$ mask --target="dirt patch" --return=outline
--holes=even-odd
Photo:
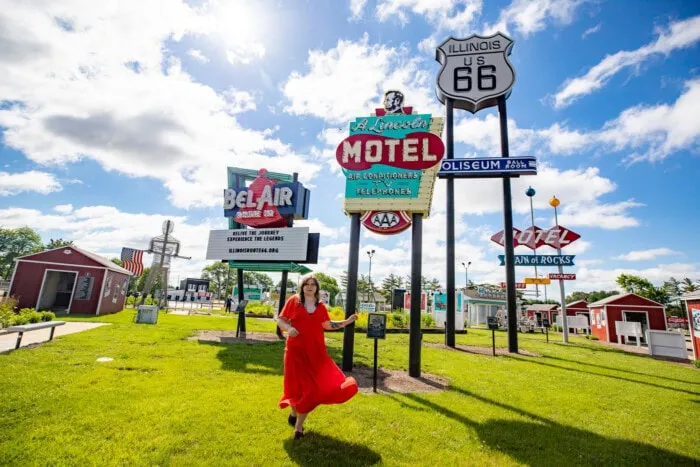
[[[435,392],[447,390],[449,385],[449,380],[443,377],[422,372],[421,377],[417,378],[410,377],[407,371],[378,368],[377,373],[377,393],[389,394],[394,393]],[[346,375],[351,376],[357,381],[360,392],[365,393],[373,393],[373,368],[360,365],[355,365],[352,372],[347,372]]]
[[[446,350],[457,351],[480,355],[493,356],[493,351],[492,347],[467,346],[463,345],[456,345],[454,349],[443,344],[433,343],[424,343],[423,346],[438,348]],[[540,354],[522,349],[518,349],[518,355],[533,357],[541,357],[541,354]],[[513,355],[505,348],[497,348],[495,350],[497,355]]]
[[[245,338],[240,337],[236,338],[236,331],[198,331],[195,335],[188,338],[188,340],[196,340],[200,342],[212,342],[225,344],[236,343],[257,344],[283,342],[283,340],[279,339],[275,333],[251,332],[247,332]]]

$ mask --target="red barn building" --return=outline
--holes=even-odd
[[[603,342],[618,343],[615,325],[616,321],[640,322],[642,333],[641,342],[646,344],[646,329],[667,330],[666,318],[664,305],[632,293],[614,295],[600,300],[589,305],[591,325],[591,333]]]
[[[693,354],[695,359],[700,359],[700,291],[686,293],[681,298],[681,300],[685,301],[686,306],[689,330],[693,349]]]
[[[20,308],[34,308],[38,310],[48,310],[60,312],[99,315],[121,311],[124,307],[129,280],[132,273],[107,259],[74,246],[68,246],[16,258],[16,264],[10,285],[10,295],[18,299]]]
[[[542,319],[544,318],[549,320],[551,326],[556,323],[556,317],[558,313],[559,304],[532,304],[523,306],[523,307],[528,318],[534,318],[536,321],[538,326],[542,326]]]
[[[589,317],[589,322],[590,324],[589,309],[589,303],[585,300],[579,300],[574,302],[568,303],[566,305],[566,312],[567,316],[571,316],[584,315]],[[556,309],[559,310],[559,307]]]

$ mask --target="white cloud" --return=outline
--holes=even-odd
[[[514,120],[508,119],[509,142],[511,154],[528,154],[538,155],[551,154],[572,155],[584,150],[598,150],[609,153],[633,150],[623,158],[631,163],[643,160],[659,161],[678,151],[695,147],[700,137],[700,120],[695,118],[696,110],[700,105],[700,78],[686,82],[684,91],[673,104],[641,105],[624,110],[618,117],[605,123],[599,130],[588,132],[570,129],[558,122],[545,129],[519,128]],[[464,144],[480,156],[492,156],[500,154],[499,118],[492,114],[487,114],[484,118],[474,117],[457,120],[455,127],[455,141]]]
[[[381,105],[381,97],[386,89],[398,88],[403,90],[406,97],[406,105],[412,106],[421,112],[442,113],[430,91],[434,85],[432,75],[419,67],[420,60],[409,56],[409,51],[405,48],[395,48],[377,44],[373,45],[369,44],[369,37],[366,33],[359,42],[339,40],[336,47],[327,51],[310,51],[307,62],[310,70],[305,74],[294,70],[283,85],[283,91],[289,103],[284,110],[292,115],[312,115],[332,123],[346,125],[355,117],[368,114]]]
[[[228,88],[223,94],[223,95],[227,102],[226,110],[231,114],[236,114],[257,109],[256,108],[255,99],[253,95],[245,91],[237,90],[233,88]]]
[[[684,92],[673,105],[662,104],[655,106],[647,106],[641,105],[626,110],[615,120],[607,123],[601,131],[597,138],[602,142],[612,144],[617,151],[627,148],[643,151],[630,155],[626,159],[631,162],[646,160],[653,162],[662,160],[674,152],[688,148],[697,147],[700,136],[700,120],[696,118],[697,110],[700,105],[700,78],[686,83]]]
[[[294,226],[297,227],[309,227],[311,233],[320,233],[323,244],[327,242],[329,238],[336,240],[342,235],[343,229],[339,227],[330,227],[317,218],[312,218],[310,219],[295,221]]]
[[[61,214],[68,214],[72,212],[73,208],[72,204],[66,204],[62,205],[56,205],[53,210]]]
[[[625,254],[617,256],[617,258],[626,261],[638,261],[651,260],[656,258],[660,256],[663,256],[679,254],[679,252],[664,247],[662,248],[658,248],[645,250],[631,251]]]
[[[351,15],[350,20],[355,20],[361,18],[362,14],[368,0],[350,0],[350,5]]]
[[[582,96],[588,95],[600,89],[615,75],[622,70],[629,67],[637,67],[652,57],[659,55],[667,56],[675,50],[690,47],[700,39],[700,16],[671,23],[666,30],[659,30],[659,36],[656,40],[633,51],[620,51],[612,55],[608,55],[599,63],[593,67],[583,76],[567,80],[554,97],[554,108],[561,108],[569,105]]]
[[[511,24],[521,34],[526,36],[544,29],[549,21],[553,21],[559,24],[567,25],[571,23],[577,9],[588,0],[513,0],[511,4],[501,11],[498,21],[493,25],[488,25],[484,28],[487,34],[500,31],[508,35]]]
[[[170,276],[173,282],[178,274],[184,277],[199,277],[202,268],[211,262],[205,259],[209,230],[214,229],[226,228],[224,219],[198,221],[194,222],[186,217],[124,212],[112,206],[85,206],[74,210],[71,205],[54,206],[54,213],[31,209],[14,208],[0,209],[0,217],[3,221],[3,226],[7,228],[30,226],[38,231],[45,238],[54,234],[73,241],[78,246],[109,258],[119,256],[122,246],[147,250],[149,239],[160,234],[162,222],[167,219],[173,220],[175,224],[174,237],[181,241],[181,255],[193,257],[191,261],[174,259]],[[144,255],[144,266],[151,266],[152,255]]]
[[[187,53],[189,56],[202,63],[206,63],[210,61],[209,58],[204,55],[203,54],[200,50],[196,49],[189,49]]]
[[[0,111],[0,127],[4,128],[4,144],[23,152],[30,160],[43,165],[65,165],[84,158],[96,160],[104,169],[138,177],[148,176],[161,180],[170,193],[170,200],[176,207],[211,206],[218,204],[227,165],[255,168],[274,165],[278,171],[298,171],[306,183],[320,170],[274,136],[274,129],[251,130],[242,126],[235,117],[238,113],[255,109],[255,97],[245,91],[232,89],[220,93],[195,81],[182,70],[178,59],[171,56],[164,44],[166,40],[179,40],[187,34],[218,38],[228,49],[245,36],[221,36],[216,28],[222,25],[211,17],[220,5],[216,2],[208,3],[204,9],[196,10],[179,0],[165,0],[150,2],[120,2],[118,9],[113,3],[73,0],[62,2],[48,2],[40,9],[22,1],[0,11],[0,52],[0,100],[16,103]],[[239,10],[236,21],[246,19]]]
[[[62,187],[54,175],[49,173],[37,171],[30,171],[18,173],[0,172],[0,196],[5,196],[14,195],[25,192],[36,192],[44,194],[61,191]]]
[[[597,25],[587,29],[582,35],[582,39],[584,39],[588,36],[595,33],[599,32],[601,28],[602,24],[598,23]]]

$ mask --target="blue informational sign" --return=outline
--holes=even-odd
[[[575,266],[574,261],[575,255],[514,255],[514,266]],[[505,266],[505,255],[499,255],[500,265]]]
[[[537,175],[537,164],[535,156],[525,156],[523,157],[511,157],[505,158],[501,157],[458,159],[445,159],[441,162],[438,177],[443,178],[451,177],[456,178],[476,178],[480,176],[489,175],[509,174],[516,175]]]

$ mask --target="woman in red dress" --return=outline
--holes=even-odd
[[[331,321],[326,307],[319,299],[319,282],[312,274],[302,277],[298,293],[288,299],[278,319],[278,326],[288,334],[284,357],[284,393],[279,403],[280,408],[292,407],[288,420],[289,424],[295,427],[294,439],[303,437],[303,425],[308,413],[321,404],[338,404],[346,402],[358,392],[358,387],[354,378],[345,376],[328,354],[325,344],[324,331],[342,328],[354,322],[358,316],[354,314],[344,321]]]

